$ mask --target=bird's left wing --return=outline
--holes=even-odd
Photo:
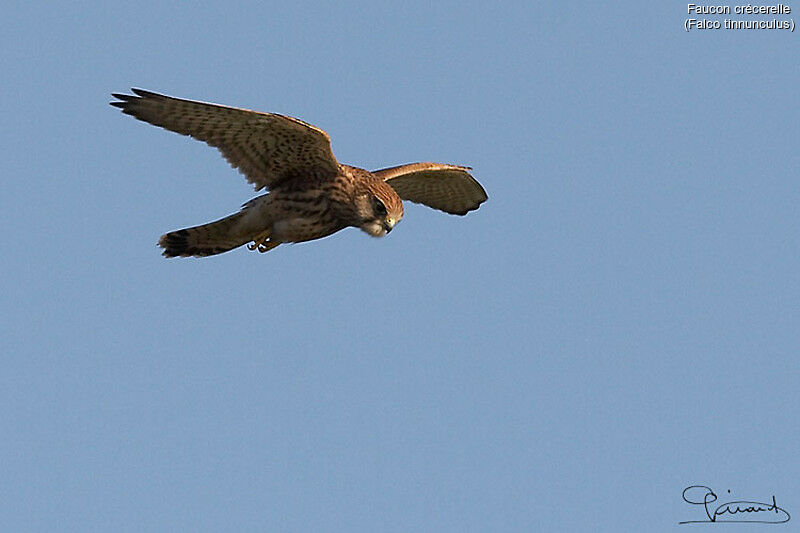
[[[119,101],[110,104],[120,108],[123,112],[148,123],[203,141],[219,150],[232,166],[239,169],[257,190],[268,188],[281,181],[297,176],[331,179],[338,173],[338,164],[331,150],[330,139],[326,132],[295,118],[277,114],[265,113],[213,104],[170,97],[139,89],[131,89],[135,95],[113,94]]]
[[[476,209],[488,198],[484,189],[469,173],[470,167],[436,163],[425,162],[408,164],[374,171],[373,174],[387,182],[402,199],[424,204],[432,208],[452,214],[461,215]]]

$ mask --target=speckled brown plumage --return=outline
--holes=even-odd
[[[218,149],[234,168],[239,169],[257,190],[268,189],[268,193],[247,202],[239,212],[214,222],[165,234],[158,240],[166,257],[215,255],[251,242],[250,248],[265,252],[284,242],[300,242],[318,239],[350,226],[357,227],[377,238],[388,233],[403,216],[402,198],[453,214],[462,215],[479,207],[487,198],[485,191],[469,172],[469,167],[432,163],[414,163],[372,172],[338,163],[333,155],[327,133],[296,118],[174,98],[134,88],[134,95],[112,94],[118,101],[110,103],[135,118],[202,141]]]

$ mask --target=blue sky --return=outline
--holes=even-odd
[[[306,3],[204,3],[202,7],[147,1],[134,4],[15,4],[5,11],[0,64],[4,73],[0,213],[3,249],[0,414],[0,530],[16,531],[666,531],[704,514],[682,501],[687,485],[708,485],[724,500],[776,501],[791,513],[800,514],[798,384],[800,376],[799,121],[800,52],[795,33],[779,31],[684,31],[686,3],[536,3],[406,2],[401,5]],[[426,160],[470,165],[490,196],[487,204],[462,219],[410,204],[396,232],[379,240],[351,228],[321,241],[279,248],[263,256],[243,249],[203,260],[165,260],[154,244],[163,232],[224,217],[255,194],[213,149],[136,121],[107,105],[111,94],[133,86],[178,96],[297,116],[328,131],[338,160],[369,169]]]

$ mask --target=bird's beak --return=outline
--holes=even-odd
[[[383,221],[383,226],[387,234],[390,233],[393,228],[395,223],[394,219],[388,218]]]

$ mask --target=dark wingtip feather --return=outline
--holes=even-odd
[[[445,211],[451,214],[460,216],[464,216],[470,212],[479,209],[482,204],[488,200],[488,196],[481,185],[481,189],[483,198],[477,201],[472,205],[461,211]]]
[[[231,250],[236,247],[207,245],[199,246],[189,244],[189,230],[183,229],[162,235],[158,242],[158,246],[163,248],[162,255],[167,258],[182,257],[205,257],[220,254]]]
[[[109,104],[115,107],[121,108],[124,111],[130,103],[139,100],[140,98],[136,96],[126,94],[118,93],[113,93],[110,95],[120,101],[110,102]]]
[[[110,105],[124,109],[129,104],[140,100],[144,98],[163,98],[163,96],[157,93],[137,88],[130,88],[134,95],[119,93],[112,93],[112,97],[113,97],[121,101],[117,102],[111,102]]]
[[[481,202],[462,211],[445,211],[449,214],[460,216],[464,216],[468,214],[470,212],[478,209],[480,206],[482,202]]]
[[[182,256],[188,253],[188,232],[184,229],[162,235],[157,244],[164,249],[162,255],[169,258]]]

